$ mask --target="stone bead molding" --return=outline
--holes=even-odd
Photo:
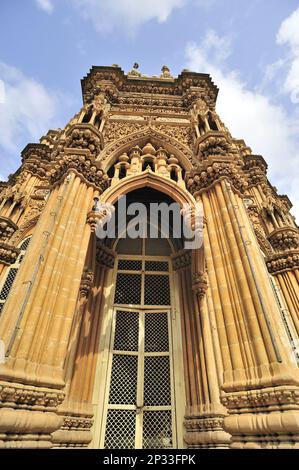
[[[218,89],[212,81],[210,75],[184,71],[176,78],[170,81],[166,82],[164,78],[150,77],[146,77],[139,74],[133,77],[125,74],[121,68],[117,66],[108,67],[104,66],[93,66],[85,78],[81,81],[84,104],[91,102],[97,94],[104,93],[110,103],[117,104],[148,106],[180,107],[185,106],[191,106],[196,99],[201,98],[206,102],[209,107],[215,108]]]
[[[0,238],[1,242],[7,242],[15,232],[16,231],[18,230],[18,226],[12,221],[8,218],[2,216],[1,218],[0,216]]]
[[[259,390],[253,390],[241,392],[235,392],[223,395],[221,399],[222,404],[228,409],[230,414],[252,412],[264,411],[290,410],[299,410],[299,391],[298,387],[278,386],[279,387],[266,388]]]
[[[57,159],[53,161],[48,169],[47,175],[50,180],[50,184],[54,186],[60,183],[67,173],[71,171],[78,175],[86,184],[90,185],[102,193],[108,186],[108,178],[100,167],[98,162],[97,162],[90,156],[81,150],[69,149],[69,152],[65,152],[59,155]]]
[[[16,260],[20,252],[20,249],[19,249],[14,246],[4,243],[0,243],[0,263],[7,265],[13,264]]]
[[[284,271],[290,270],[299,269],[299,250],[293,250],[282,253],[275,254],[266,258],[266,263],[268,270],[271,274],[277,274]]]
[[[210,189],[213,185],[222,179],[228,179],[234,188],[241,193],[244,193],[248,186],[248,184],[240,167],[237,163],[229,159],[226,161],[216,161],[214,158],[193,170],[189,172],[186,178],[187,180],[187,188],[193,195],[197,193],[199,194]]]
[[[283,227],[277,229],[270,233],[268,239],[273,248],[276,252],[287,251],[293,249],[299,249],[299,230],[293,227]]]
[[[7,407],[9,406],[14,408],[17,407],[32,409],[56,409],[63,401],[66,395],[62,391],[39,387],[30,386],[17,383],[5,382],[0,381],[0,405]]]

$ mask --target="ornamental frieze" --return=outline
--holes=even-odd
[[[160,125],[156,125],[155,123],[155,129],[161,132],[162,133],[166,134],[176,140],[179,141],[185,145],[190,147],[193,143],[193,133],[191,128],[186,126],[182,126]]]
[[[7,382],[0,382],[0,402],[13,403],[24,406],[27,405],[27,407],[36,406],[48,408],[55,408],[60,405],[63,401],[65,396],[64,392],[57,390],[52,390],[43,388],[20,384],[16,384]]]
[[[249,155],[251,156],[246,156],[244,160],[245,164],[244,169],[247,175],[247,180],[250,186],[253,186],[267,184],[267,165],[265,161],[262,156],[256,155]]]
[[[222,404],[232,411],[239,412],[243,409],[263,407],[268,407],[280,405],[280,406],[287,405],[291,403],[297,405],[299,410],[299,390],[295,387],[288,387],[280,386],[282,387],[270,388],[262,390],[253,390],[241,392],[237,392],[226,394],[221,399]]]
[[[105,144],[109,144],[114,141],[122,138],[134,132],[138,131],[148,124],[144,121],[143,123],[138,122],[130,123],[108,121],[105,127],[104,136]]]
[[[169,148],[173,154],[178,151],[185,155],[188,160],[193,161],[193,154],[190,148],[176,140],[172,137],[156,130],[156,127],[145,127],[144,125],[144,129],[130,134],[117,141],[114,141],[105,148],[101,155],[101,161],[105,160],[113,153],[118,150],[120,150],[130,143],[146,137],[156,138],[164,143],[162,144],[169,144]]]

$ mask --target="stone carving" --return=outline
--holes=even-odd
[[[271,232],[268,238],[273,248],[277,251],[286,251],[292,249],[299,249],[299,233],[298,229],[290,227],[280,228],[275,230]]]
[[[271,255],[273,251],[269,242],[267,239],[265,231],[262,225],[262,224],[259,212],[258,206],[252,204],[247,207],[247,209],[248,215],[250,219],[258,242],[262,251],[267,255]]]
[[[0,242],[0,262],[6,265],[8,265],[13,264],[16,260],[20,252],[20,250],[14,246],[3,243]]]
[[[199,155],[204,159],[206,159],[210,156],[227,156],[232,154],[232,150],[231,146],[224,137],[216,137],[209,135],[200,143],[198,147],[198,151]]]
[[[204,298],[206,291],[208,287],[208,278],[207,273],[202,271],[203,272],[199,272],[193,273],[192,284],[192,289],[193,291],[199,298],[201,300]]]
[[[234,410],[244,408],[259,407],[275,407],[278,405],[287,405],[290,403],[299,405],[299,390],[291,387],[283,387],[269,388],[262,390],[254,390],[241,392],[237,392],[226,394],[221,397],[221,402],[230,410]]]
[[[193,194],[202,190],[205,190],[220,179],[225,178],[229,179],[233,186],[241,192],[244,192],[246,189],[248,184],[245,179],[237,165],[233,163],[225,162],[215,162],[208,165],[202,166],[197,169],[192,171],[187,180],[187,186],[191,193]]]
[[[299,251],[298,250],[294,251],[276,254],[271,256],[266,259],[267,268],[271,274],[276,274],[283,271],[290,270],[299,269]]]
[[[55,408],[63,402],[65,395],[63,391],[57,390],[52,390],[39,387],[30,386],[5,382],[0,382],[0,401],[31,406],[36,406],[48,408]]]
[[[79,149],[88,150],[90,154],[96,156],[100,152],[101,146],[100,138],[96,135],[95,131],[91,130],[89,125],[80,124],[80,128],[78,125],[73,129],[70,132],[66,139],[66,147],[71,148]]]
[[[94,274],[93,271],[85,267],[81,278],[80,291],[80,293],[82,297],[87,297],[89,292],[93,285],[94,278]]]
[[[5,217],[0,217],[0,239],[2,242],[6,242],[10,239],[13,234],[18,228],[16,224],[9,219]]]
[[[183,250],[184,251],[181,251],[173,257],[172,264],[173,262],[173,269],[176,270],[182,269],[187,267],[191,265],[191,253],[192,252]]]
[[[114,141],[127,136],[128,135],[141,129],[147,124],[145,123],[141,123],[137,122],[132,123],[128,123],[108,121],[108,122],[105,127],[105,130],[104,137],[106,145]]]
[[[48,175],[51,184],[55,184],[61,180],[67,172],[71,170],[78,174],[86,182],[95,186],[102,191],[107,188],[108,184],[108,178],[98,166],[96,162],[87,155],[81,154],[64,154],[58,159],[53,164],[48,170]]]

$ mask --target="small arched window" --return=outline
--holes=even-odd
[[[218,127],[216,122],[214,118],[212,116],[210,112],[208,116],[208,121],[210,129],[216,131],[218,131]]]
[[[92,108],[90,107],[85,114],[82,120],[82,123],[89,123],[91,119],[92,115]]]
[[[31,239],[31,235],[30,237],[25,238],[22,242],[19,247],[21,251],[20,252],[14,264],[11,265],[8,269],[2,283],[0,285],[0,316],[3,309],[5,303],[8,297],[10,292],[17,273],[21,263],[24,257],[29,244]]]

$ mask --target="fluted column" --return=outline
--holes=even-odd
[[[215,346],[210,322],[206,296],[207,284],[203,261],[203,249],[198,249],[191,253],[183,252],[176,255],[174,265],[178,272],[181,312],[186,392],[185,433],[184,439],[189,448],[224,448],[229,446],[230,436],[223,428],[223,422],[226,411],[220,400],[220,385],[218,379]],[[192,269],[191,266],[191,255],[192,257]]]
[[[231,447],[293,447],[299,444],[299,372],[281,321],[279,306],[266,269],[262,253],[255,239],[241,196],[246,191],[247,183],[239,163],[230,155],[221,161],[212,156],[197,170],[190,174],[187,184],[194,196],[202,198],[206,225],[204,241],[208,280],[211,296],[207,295],[208,304],[215,315],[223,368],[221,401],[227,408],[229,415],[224,418],[224,428],[232,437]]]

